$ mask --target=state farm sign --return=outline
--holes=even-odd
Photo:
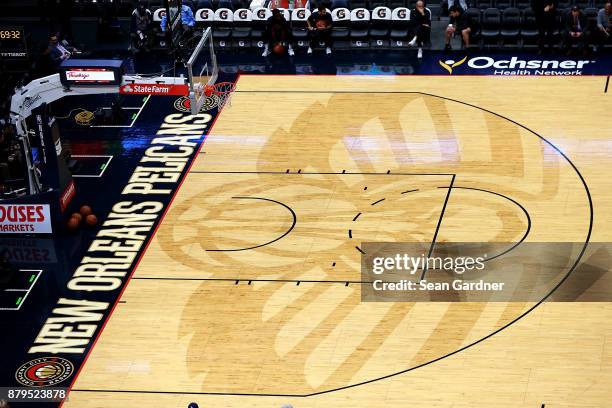
[[[18,204],[14,205],[0,205],[0,233],[52,233],[50,206],[46,204]]]
[[[139,84],[135,83],[131,84],[122,85],[118,91],[122,94],[147,95],[169,95],[184,96],[188,95],[189,91],[188,85],[184,84],[173,85],[159,84]]]

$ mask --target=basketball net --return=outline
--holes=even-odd
[[[205,90],[205,95],[210,96],[214,94],[217,98],[217,104],[219,112],[227,104],[231,105],[231,95],[235,88],[236,84],[233,82],[222,82],[212,85],[206,85]]]

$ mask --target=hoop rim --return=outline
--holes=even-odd
[[[227,81],[229,82],[220,82],[209,86],[212,92],[213,93],[218,96],[227,94],[232,92],[235,90],[236,84],[235,82],[231,82]]]

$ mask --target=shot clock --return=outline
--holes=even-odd
[[[4,59],[22,59],[27,58],[28,55],[23,27],[9,26],[0,26],[0,57]]]

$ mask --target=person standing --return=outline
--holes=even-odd
[[[554,44],[554,32],[556,17],[556,12],[558,4],[556,0],[531,0],[531,6],[533,11],[534,11],[536,23],[538,27],[538,36],[539,54],[543,53],[546,43],[552,51]]]

